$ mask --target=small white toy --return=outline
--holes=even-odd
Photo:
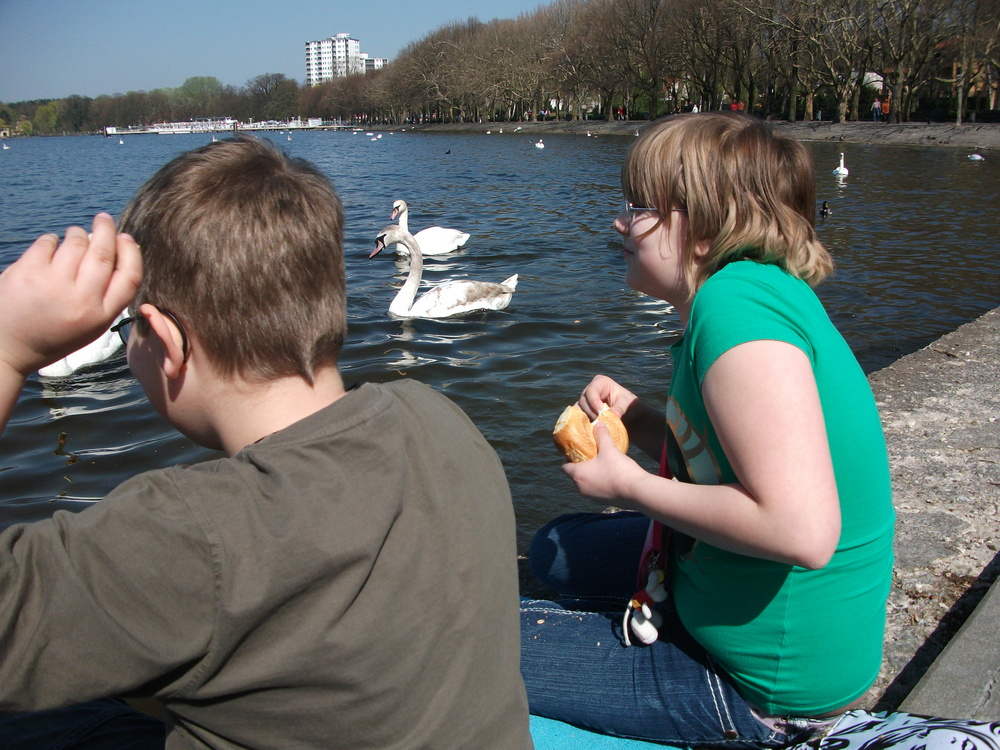
[[[658,639],[658,630],[663,621],[662,616],[651,605],[664,601],[667,597],[667,592],[664,585],[665,575],[662,569],[656,568],[649,573],[645,589],[636,593],[630,602],[625,614],[625,620],[623,627],[626,643],[630,646],[629,629],[643,644],[650,645]]]

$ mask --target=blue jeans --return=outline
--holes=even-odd
[[[123,701],[115,699],[103,699],[69,707],[25,714],[0,714],[0,747],[4,750],[164,750],[166,732],[164,723],[130,707]]]
[[[650,646],[624,646],[621,623],[627,602],[637,590],[636,574],[650,519],[639,513],[625,512],[613,514],[573,514],[555,519],[537,533],[530,548],[530,562],[537,577],[560,595],[560,602],[521,599],[522,652],[521,663],[531,713],[610,735],[676,744],[738,748],[783,746],[797,741],[807,732],[804,722],[789,733],[774,730],[757,718],[707,652],[692,639],[681,624],[669,600],[658,606],[664,620],[659,639]]]

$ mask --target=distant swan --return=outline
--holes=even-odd
[[[433,287],[417,300],[416,295],[421,279],[423,262],[420,247],[411,234],[395,224],[390,224],[381,231],[376,239],[375,247],[369,259],[380,253],[388,245],[400,243],[408,247],[410,258],[410,269],[406,280],[389,307],[390,315],[402,318],[442,318],[478,310],[502,310],[509,305],[518,280],[517,273],[499,284],[495,283],[465,280],[453,280]]]
[[[117,332],[112,332],[109,327],[98,339],[52,364],[42,368],[38,371],[40,376],[48,378],[67,378],[78,370],[97,364],[109,358],[119,350],[123,345],[121,338]],[[125,315],[124,310],[116,319],[112,325],[120,321]]]
[[[539,141],[534,144],[536,148],[543,149],[545,148],[545,146],[541,138]]]
[[[849,174],[849,170],[845,166],[844,153],[840,153],[840,161],[839,166],[832,171],[832,174],[840,176],[846,176]]]
[[[416,232],[414,236],[424,256],[433,256],[446,254],[454,251],[464,246],[470,238],[469,234],[456,229],[433,226]],[[390,219],[398,219],[400,227],[404,232],[408,232],[408,206],[405,200],[394,200]],[[396,248],[402,255],[406,255],[410,252],[402,244]]]
[[[977,153],[973,153],[973,154],[968,155],[968,159],[974,161],[983,161],[985,160],[983,156]]]

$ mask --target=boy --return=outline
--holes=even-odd
[[[120,235],[108,215],[97,215],[89,243],[83,230],[71,228],[59,249],[53,236],[42,237],[0,279],[0,416],[4,425],[27,375],[96,336],[129,301],[127,360],[154,407],[183,433],[227,457],[199,465],[149,472],[126,482],[90,510],[8,530],[0,538],[0,711],[33,711],[119,695],[155,695],[167,711],[167,747],[440,747],[530,748],[526,702],[519,672],[516,556],[511,501],[501,464],[491,448],[457,406],[414,381],[346,388],[336,365],[346,328],[341,206],[332,185],[317,169],[253,138],[220,141],[175,158],[142,187],[120,219]],[[56,294],[67,306],[46,309]]]

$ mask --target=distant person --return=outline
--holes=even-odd
[[[880,670],[886,607],[893,566],[893,510],[886,448],[875,401],[864,373],[813,290],[832,270],[832,258],[816,236],[814,166],[804,145],[759,120],[728,113],[674,116],[651,126],[631,146],[621,171],[626,207],[613,223],[622,240],[627,285],[670,304],[684,329],[670,349],[673,369],[664,408],[639,399],[635,391],[601,374],[587,384],[577,403],[593,419],[605,404],[622,416],[632,444],[661,466],[654,474],[616,448],[606,427],[598,422],[596,458],[562,466],[583,496],[627,510],[616,513],[575,513],[555,519],[535,534],[529,560],[540,580],[558,593],[559,601],[522,600],[522,668],[532,713],[605,733],[680,746],[746,748],[784,747],[814,737],[861,701]]]
[[[876,97],[873,102],[871,110],[872,116],[874,122],[879,122],[881,116],[882,110],[881,104],[880,100]]]
[[[78,515],[60,510],[49,520],[9,528],[0,537],[0,712],[43,712],[0,717],[3,749],[65,747],[71,737],[91,748],[436,748],[531,748],[526,701],[520,674],[514,515],[503,468],[494,450],[454,403],[414,380],[346,385],[337,366],[347,324],[342,209],[333,185],[313,166],[252,137],[219,141],[174,158],[141,188],[120,218],[120,235],[108,214],[95,216],[91,238],[80,228],[41,237],[0,278],[0,424],[6,424],[28,375],[92,339],[127,305],[127,362],[156,410],[187,436],[226,455],[217,461],[141,473]],[[119,695],[156,697],[165,708],[166,725],[115,700]]]
[[[882,122],[889,122],[890,106],[890,102],[888,97],[884,97],[881,104]]]

